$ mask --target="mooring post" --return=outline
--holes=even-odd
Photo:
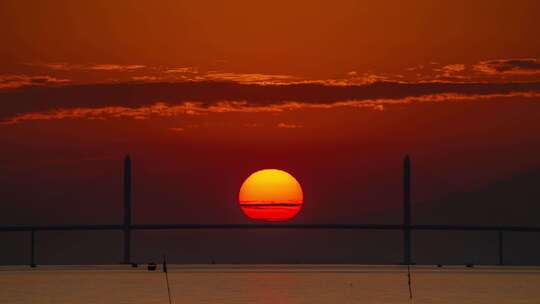
[[[410,175],[410,159],[407,154],[404,159],[403,170],[403,223],[404,227],[403,231],[404,251],[403,262],[406,266],[411,264],[411,210]]]
[[[30,250],[30,267],[35,267],[37,266],[35,260],[35,231],[36,230],[32,229],[30,239],[31,239]]]
[[[498,236],[499,254],[499,264],[500,266],[504,265],[503,254],[503,230],[501,229],[499,230],[498,231]]]
[[[131,264],[131,256],[130,252],[131,246],[131,195],[131,163],[130,156],[126,155],[124,162],[124,264]]]

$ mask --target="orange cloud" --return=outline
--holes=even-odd
[[[143,65],[129,65],[109,64],[96,64],[98,65],[89,66],[88,69],[91,70],[112,71],[131,71],[141,69],[147,67]]]
[[[66,63],[46,63],[48,64],[43,64],[44,67],[54,70],[61,70],[66,71],[71,70],[75,67]]]
[[[178,67],[174,68],[169,68],[164,71],[164,73],[169,73],[167,74],[174,73],[198,73],[198,69],[195,67]]]
[[[295,80],[300,80],[294,76],[288,75],[265,74],[253,73],[240,73],[218,72],[208,72],[202,76],[205,80],[220,81],[224,80],[227,81],[232,81],[240,83],[244,83],[267,84],[284,84],[293,82]]]
[[[477,64],[473,66],[473,69],[479,72],[491,75],[501,74],[518,75],[533,75],[540,74],[540,60],[533,58],[521,58],[519,59],[504,59],[490,60],[482,61]]]
[[[414,71],[423,70],[425,66],[423,65],[416,65],[418,66],[414,66],[412,67],[406,68],[406,71]]]
[[[277,126],[279,128],[292,129],[301,128],[302,126],[297,124],[283,123],[278,123]]]
[[[23,75],[0,75],[0,89],[11,89],[23,87],[28,86],[39,86],[52,85],[65,84],[71,81],[68,79],[61,79],[46,75],[35,76]]]
[[[303,77],[285,74],[248,73],[220,71],[200,71],[198,67],[190,66],[176,67],[148,66],[137,64],[70,64],[62,62],[57,62],[42,64],[27,64],[56,71],[62,71],[64,77],[67,72],[74,83],[77,79],[91,79],[91,82],[99,81],[99,77],[106,77],[108,72],[115,73],[103,79],[104,83],[128,81],[134,80],[138,82],[155,82],[159,81],[168,82],[221,81],[234,82],[243,84],[279,85],[302,84],[322,84],[334,86],[367,85],[379,82],[395,82],[404,83],[427,82],[465,82],[470,83],[490,81],[507,81],[511,79],[518,81],[527,81],[524,77],[540,75],[540,61],[534,58],[526,58],[522,59],[505,59],[481,61],[471,66],[461,63],[446,64],[432,63],[418,65],[404,69],[402,74],[396,72],[392,73],[365,72],[353,70],[347,73],[344,77],[321,79]],[[102,71],[104,76],[98,76],[102,73],[87,77],[80,71]],[[131,72],[126,76],[120,75],[116,72]],[[529,81],[538,80],[532,77]],[[73,71],[73,76],[69,74]]]
[[[177,105],[173,105],[162,102],[155,103],[149,106],[133,107],[111,107],[89,108],[60,109],[43,112],[34,112],[16,115],[4,120],[0,124],[14,124],[26,121],[70,119],[116,119],[120,118],[147,119],[154,117],[173,117],[181,115],[205,115],[213,113],[275,113],[305,109],[359,108],[366,108],[381,111],[389,106],[430,102],[438,102],[479,101],[497,98],[509,98],[513,97],[534,98],[540,97],[540,92],[514,92],[501,94],[476,94],[470,95],[451,93],[436,94],[396,99],[379,98],[381,99],[348,100],[326,103],[313,103],[292,101],[265,105],[252,105],[245,101],[226,101],[218,102],[209,106],[201,102],[187,102]],[[281,122],[276,126],[280,128],[298,128],[303,126]],[[183,128],[173,128],[172,131],[182,131]]]
[[[451,64],[449,65],[444,66],[440,69],[443,71],[452,72],[460,72],[465,70],[465,65],[463,64]]]
[[[130,78],[135,81],[148,82],[152,82],[159,81],[163,80],[163,78],[155,76],[134,76]]]
[[[111,71],[132,71],[142,69],[147,67],[145,65],[131,64],[127,65],[119,64],[72,64],[64,62],[53,62],[51,63],[29,63],[26,65],[41,67],[52,70],[62,71],[83,70]]]
[[[451,81],[458,82],[473,81],[471,75],[465,74],[466,68],[466,64],[451,64],[440,67],[431,68],[433,74],[424,76],[423,81]]]
[[[375,79],[385,79],[377,75],[349,73],[353,77],[334,81],[320,82],[296,82],[270,85],[265,82],[277,75],[249,74],[235,74],[235,77],[246,77],[247,85],[236,82],[213,81],[157,82],[162,81],[159,76],[147,75],[133,75],[130,79],[141,83],[124,83],[110,84],[47,86],[53,84],[64,84],[70,80],[55,78],[50,76],[0,75],[0,99],[4,102],[0,110],[0,121],[7,123],[15,123],[21,121],[71,118],[76,119],[102,119],[128,117],[135,119],[147,119],[154,116],[195,115],[215,113],[279,112],[313,108],[321,109],[340,107],[363,107],[382,111],[393,104],[458,100],[480,100],[497,97],[534,97],[540,95],[540,82],[488,82],[420,81],[413,83],[402,81],[376,81],[372,83],[349,84],[354,81],[366,82],[360,78]],[[453,66],[445,70],[461,70],[462,66]],[[291,79],[288,77],[276,77],[280,79]]]

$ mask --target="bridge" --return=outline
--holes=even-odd
[[[403,231],[403,256],[402,265],[413,265],[411,251],[411,231],[416,230],[447,231],[484,231],[498,233],[498,264],[503,266],[503,242],[504,232],[540,232],[540,226],[488,226],[466,225],[411,225],[411,164],[409,156],[405,156],[403,164],[403,224],[307,224],[273,223],[233,224],[133,224],[131,203],[132,191],[131,160],[128,154],[124,161],[124,184],[123,203],[124,219],[123,224],[83,225],[0,225],[0,232],[30,232],[30,259],[29,265],[36,268],[35,239],[38,231],[90,231],[95,230],[122,231],[124,236],[123,241],[124,254],[123,263],[131,265],[131,232],[135,230],[184,230],[217,229],[221,230],[228,229],[240,230],[253,229],[295,229],[314,230],[318,229],[327,230],[384,230]]]

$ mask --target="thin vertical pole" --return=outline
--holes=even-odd
[[[165,273],[166,281],[168,296],[169,304],[173,304],[172,303],[171,291],[168,277],[167,263],[166,260],[166,256],[167,255],[163,254],[163,267],[162,271]]]
[[[407,265],[411,264],[411,217],[410,178],[410,159],[407,154],[404,159],[403,176],[403,217],[404,233],[403,237],[404,245],[404,250],[403,263]]]
[[[35,256],[35,230],[31,230],[31,238],[30,236],[31,242],[31,250],[30,263],[30,267],[36,267]]]
[[[503,230],[498,230],[498,235],[499,253],[499,265],[504,265],[503,254]]]
[[[412,290],[411,275],[410,268],[410,264],[407,264],[407,269],[408,283],[409,299],[412,299],[413,297]]]
[[[131,247],[131,203],[131,161],[129,155],[126,155],[124,162],[124,264],[131,264],[131,255],[130,251]]]

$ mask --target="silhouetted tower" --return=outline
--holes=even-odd
[[[404,169],[403,182],[403,216],[404,216],[403,220],[404,230],[403,228],[404,236],[403,238],[404,242],[404,251],[403,262],[406,266],[411,264],[411,203],[410,182],[410,159],[407,154],[404,159],[404,164],[403,171]]]
[[[124,263],[128,264],[131,263],[131,257],[130,253],[131,245],[130,247],[131,239],[131,196],[132,192],[131,187],[131,158],[127,154],[124,161]]]

